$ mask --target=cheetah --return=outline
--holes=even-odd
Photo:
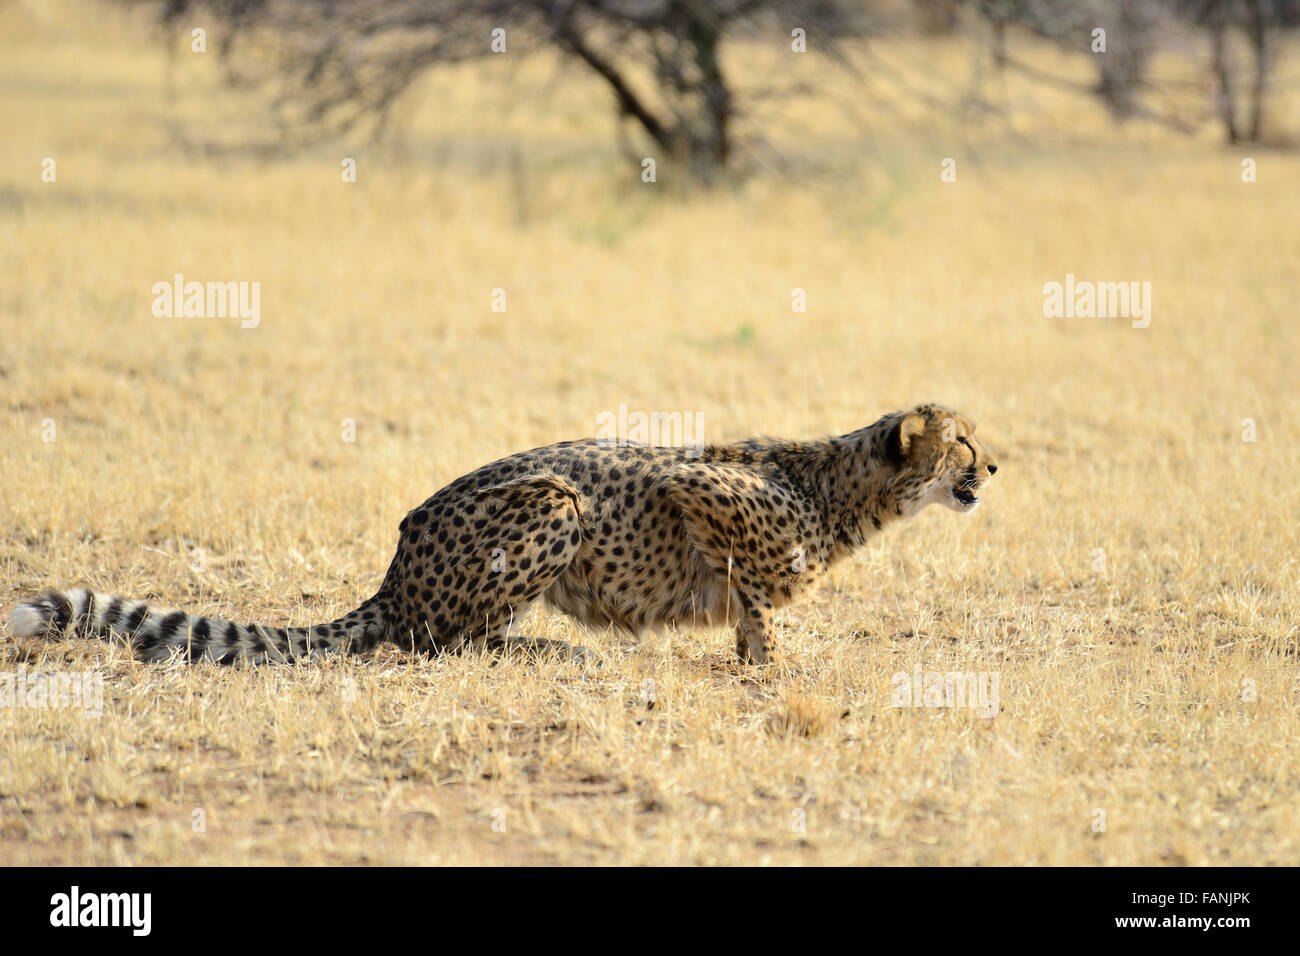
[[[126,639],[140,659],[205,659],[221,663],[290,661],[330,654],[368,652],[385,640],[424,654],[469,648],[593,658],[580,646],[510,634],[511,624],[539,599],[590,627],[615,626],[633,634],[666,626],[734,627],[739,660],[750,665],[776,664],[773,612],[807,595],[826,570],[890,524],[936,502],[965,513],[979,505],[978,493],[999,466],[975,437],[973,424],[949,408],[928,404],[886,415],[858,431],[814,441],[754,439],[690,450],[594,440],[569,441],[511,455],[458,478],[406,515],[400,523],[397,550],[379,590],[355,610],[330,623],[307,627],[247,625],[167,610],[82,589],[51,591],[20,604],[12,613],[11,631],[21,637],[91,636]]]

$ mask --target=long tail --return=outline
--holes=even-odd
[[[11,631],[16,637],[44,637],[50,639],[75,636],[126,639],[139,659],[163,660],[175,653],[191,661],[206,659],[221,663],[250,662],[280,662],[340,653],[365,653],[388,638],[390,625],[379,593],[350,613],[330,623],[306,628],[291,628],[245,625],[171,610],[150,608],[146,603],[78,589],[63,592],[51,590],[18,605],[11,615]]]

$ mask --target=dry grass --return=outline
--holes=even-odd
[[[88,586],[213,613],[296,625],[333,618],[378,585],[404,512],[457,474],[511,451],[592,433],[602,409],[701,410],[709,440],[849,431],[898,406],[934,398],[967,412],[1003,466],[981,509],[967,518],[933,508],[838,569],[816,599],[780,618],[792,671],[764,680],[733,666],[729,634],[686,631],[633,644],[612,634],[579,637],[606,658],[600,671],[471,657],[415,662],[390,649],[373,659],[255,670],[145,666],[98,642],[0,648],[0,671],[102,671],[105,712],[0,708],[0,863],[533,863],[1222,864],[1300,862],[1300,718],[1297,714],[1297,333],[1300,158],[1259,150],[1259,182],[1239,181],[1240,154],[1145,127],[1111,129],[1091,104],[1011,83],[1013,114],[997,130],[897,117],[834,140],[835,114],[825,103],[789,104],[827,163],[807,180],[759,176],[728,190],[667,197],[618,162],[602,90],[546,63],[511,65],[507,80],[470,71],[439,78],[410,103],[400,152],[335,148],[268,165],[187,155],[170,144],[162,119],[209,127],[235,109],[210,63],[181,53],[171,67],[143,32],[104,15],[35,4],[0,8],[0,128],[0,211],[0,601],[52,584]],[[1043,318],[1041,287],[1065,274],[1153,282],[1153,324]],[[262,323],[153,317],[151,285],[179,271],[192,279],[261,281]],[[914,669],[997,673],[1001,712],[890,706],[891,678]],[[961,78],[960,44],[902,44],[897,59]],[[528,633],[573,639],[569,621],[539,611]],[[360,182],[339,183],[341,156],[360,158]],[[958,183],[939,183],[943,156],[958,158]],[[58,183],[38,181],[44,156],[57,158]],[[791,313],[791,288],[808,289],[808,313]],[[509,292],[505,316],[488,309],[495,287]],[[342,419],[356,419],[357,442],[341,441]]]

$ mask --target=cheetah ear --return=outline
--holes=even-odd
[[[904,416],[890,434],[888,444],[891,457],[897,462],[901,462],[908,456],[912,446],[913,440],[923,434],[927,424],[924,416],[914,412]]]

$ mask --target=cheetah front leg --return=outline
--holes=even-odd
[[[736,652],[741,663],[763,665],[780,663],[780,655],[776,643],[773,623],[774,609],[764,593],[755,589],[745,589],[741,602],[740,620],[736,628]]]
[[[736,620],[736,650],[742,664],[774,664],[779,662],[773,622],[775,604],[772,597],[787,574],[788,555],[792,553],[793,533],[798,524],[799,505],[791,492],[753,472],[741,468],[709,464],[684,463],[675,470],[669,483],[693,547],[715,573],[726,578],[726,593],[734,604],[727,609],[726,620]]]

